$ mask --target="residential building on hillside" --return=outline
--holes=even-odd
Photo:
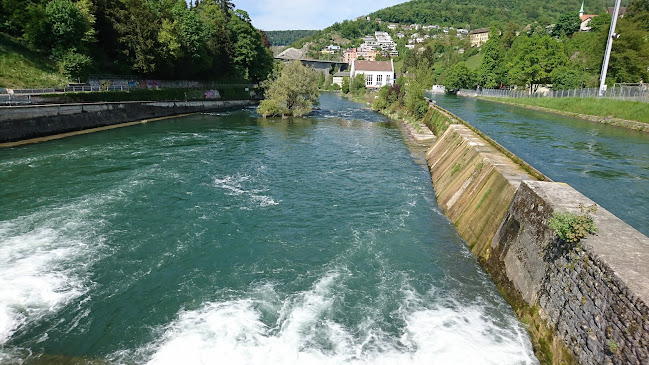
[[[362,57],[365,60],[375,61],[376,57],[380,52],[376,50],[362,50],[358,48],[351,48],[344,51],[343,56],[343,62],[350,64],[355,60]]]
[[[480,47],[486,43],[488,41],[490,28],[479,28],[481,29],[476,29],[471,31],[469,35],[470,37],[471,47]]]
[[[393,85],[395,77],[393,61],[365,61],[353,60],[351,66],[350,77],[353,78],[362,73],[365,76],[366,88],[380,88],[386,85]]]
[[[334,45],[330,45],[321,50],[322,55],[323,54],[334,54],[340,51],[340,46]]]
[[[625,16],[627,9],[626,7],[620,7],[619,12],[619,18],[623,18]],[[607,13],[612,16],[614,15],[614,7],[608,7],[607,9]]]

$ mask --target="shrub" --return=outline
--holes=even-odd
[[[418,100],[415,106],[414,114],[416,118],[422,118],[428,111],[429,107],[428,103],[424,100]]]
[[[555,231],[560,239],[568,244],[575,245],[588,235],[597,232],[597,228],[591,215],[591,213],[595,213],[597,209],[597,204],[587,208],[580,204],[581,215],[569,212],[564,212],[562,213],[554,212],[548,223],[548,226]]]

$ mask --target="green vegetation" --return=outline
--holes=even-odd
[[[597,205],[593,205],[587,208],[580,204],[581,215],[569,212],[554,212],[547,225],[556,232],[559,239],[572,246],[577,244],[589,234],[598,232],[593,219],[590,214],[595,213],[597,209]]]
[[[445,88],[450,91],[465,88],[463,89],[473,88],[476,84],[474,72],[468,68],[464,62],[460,62],[451,67],[445,79],[444,84]]]
[[[8,88],[61,87],[67,85],[67,78],[59,72],[56,63],[23,45],[17,40],[5,34],[0,33],[0,86]]]
[[[266,31],[264,32],[268,38],[269,41],[272,46],[287,46],[303,38],[308,37],[312,35],[318,31],[315,30],[286,30],[282,31]]]
[[[482,63],[484,57],[484,53],[480,52],[468,58],[465,63],[468,68],[474,71],[478,69]]]
[[[455,173],[459,172],[462,167],[462,165],[461,163],[457,163],[453,168],[451,172],[451,175],[452,177]]]
[[[476,206],[474,210],[476,211],[481,207],[484,202],[488,197],[491,194],[492,190],[490,187],[483,195],[482,197]]]
[[[261,85],[266,89],[266,99],[261,102],[259,107],[258,112],[265,117],[270,116],[293,116],[297,117],[305,115],[311,112],[313,105],[317,105],[319,94],[320,77],[317,71],[305,66],[299,61],[293,61],[285,65],[279,63],[270,78]]]
[[[533,106],[586,115],[591,115],[605,118],[610,117],[641,122],[645,123],[649,123],[649,104],[641,102],[630,101],[611,99],[587,98],[509,98],[503,101],[509,103],[527,106]],[[504,99],[486,98],[490,100],[502,101]]]
[[[477,28],[490,26],[495,22],[505,23],[509,21],[513,21],[519,24],[525,24],[537,22],[544,24],[550,24],[562,14],[578,10],[581,3],[580,1],[542,0],[519,1],[515,2],[505,0],[471,0],[459,2],[451,0],[413,0],[401,4],[380,10],[371,14],[372,18],[378,17],[384,21],[408,24],[435,24],[448,26]],[[595,13],[604,12],[608,3],[602,0],[588,1],[588,11]]]
[[[44,57],[56,62],[59,73],[71,79],[86,79],[89,73],[114,74],[133,74],[149,78],[172,79],[218,80],[236,78],[257,81],[265,79],[272,69],[272,55],[264,35],[252,26],[248,14],[241,10],[234,10],[231,0],[196,0],[189,7],[185,0],[148,1],[138,0],[1,0],[0,5],[0,23],[4,31],[40,53]]]
[[[620,349],[620,347],[615,340],[611,339],[612,340],[609,340],[607,344],[608,346],[609,351],[614,354],[618,353]]]

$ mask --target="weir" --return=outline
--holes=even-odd
[[[580,204],[589,206],[595,203],[566,184],[553,182],[450,112],[432,104],[433,109],[454,121],[429,149],[426,155],[437,199],[444,213],[453,223],[474,254],[492,277],[531,335],[537,357],[544,363],[613,363],[646,364],[649,359],[649,276],[649,238],[601,207],[592,215],[598,229],[597,233],[582,240],[578,249],[568,249],[559,242],[554,231],[548,227],[548,221],[554,212],[568,211],[578,213]]]

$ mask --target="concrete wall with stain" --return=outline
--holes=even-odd
[[[139,120],[177,115],[198,112],[202,112],[257,104],[257,101],[249,100],[230,100],[226,101],[206,100],[204,101],[135,102],[94,103],[0,107],[0,143],[12,142],[101,127],[131,122]]]
[[[601,207],[593,216],[599,231],[583,241],[579,249],[560,244],[554,232],[547,225],[554,211],[578,211],[579,204],[593,205],[592,201],[566,184],[541,181],[535,170],[491,143],[463,121],[449,113],[459,124],[452,124],[429,150],[426,156],[439,205],[496,283],[523,323],[527,324],[537,356],[542,363],[621,364],[649,364],[649,239]]]

